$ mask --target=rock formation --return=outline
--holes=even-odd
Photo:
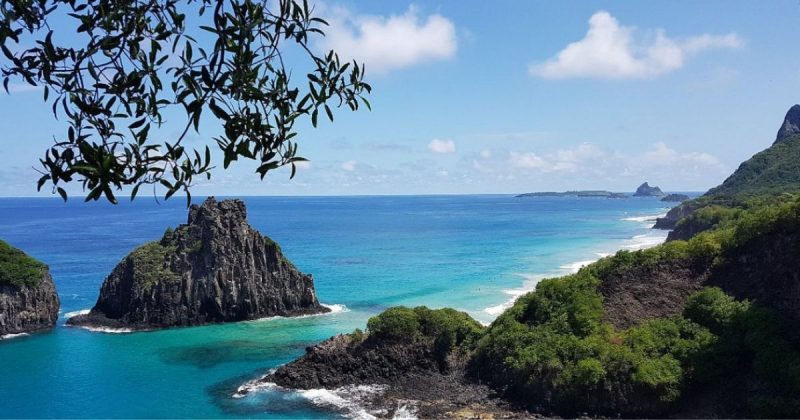
[[[0,240],[0,337],[7,335],[25,333],[48,329],[54,326],[58,317],[60,303],[54,284],[46,266]]]
[[[800,105],[795,105],[790,108],[785,117],[784,121],[777,134],[775,143],[778,143],[787,138],[800,134]]]
[[[97,303],[89,314],[70,318],[68,324],[92,327],[146,329],[246,320],[272,316],[289,316],[329,312],[317,300],[312,277],[302,273],[284,257],[279,246],[273,241],[252,228],[246,221],[245,204],[239,200],[217,201],[211,196],[201,206],[193,205],[189,211],[188,223],[166,232],[160,241],[146,244],[138,248],[122,260],[103,283]]]
[[[651,186],[647,183],[649,182],[645,182],[639,186],[633,196],[640,197],[660,197],[664,195],[660,188],[656,186]]]
[[[660,201],[665,202],[682,202],[690,199],[690,197],[684,194],[680,194],[672,193],[663,197]]]
[[[290,389],[334,389],[348,386],[369,384],[383,387],[383,391],[358,402],[372,415],[381,418],[396,418],[398,408],[412,405],[414,413],[421,418],[534,418],[533,414],[512,406],[503,400],[485,384],[480,384],[470,377],[467,353],[461,348],[476,337],[462,334],[466,330],[480,331],[480,325],[465,314],[461,315],[452,309],[435,310],[419,307],[412,311],[431,315],[428,322],[422,322],[410,331],[391,337],[378,332],[363,333],[359,330],[351,334],[338,335],[307,349],[305,355],[294,361],[282,366],[259,380]],[[247,386],[240,388],[240,393],[248,393]],[[455,329],[448,332],[448,326]]]

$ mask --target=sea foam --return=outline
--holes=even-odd
[[[342,304],[328,304],[320,303],[320,305],[329,309],[329,312],[294,316],[272,316],[254,319],[255,320],[244,321],[247,322],[260,322],[276,320],[281,319],[297,319],[315,317],[333,315],[351,311],[346,305]]]
[[[273,369],[268,374],[245,383],[239,387],[232,397],[238,399],[244,398],[255,392],[272,392],[297,395],[314,405],[341,413],[350,418],[365,419],[373,419],[377,417],[363,406],[363,402],[372,397],[383,393],[389,388],[385,385],[353,385],[336,388],[331,390],[322,388],[303,390],[296,390],[282,387],[274,383],[263,381],[275,370]],[[402,406],[395,412],[401,414],[400,418],[412,418],[415,411],[413,407]]]
[[[7,340],[22,337],[30,335],[27,333],[15,333],[17,334],[12,334],[0,335],[0,340]]]

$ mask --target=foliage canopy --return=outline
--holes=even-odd
[[[323,55],[315,53],[309,43],[316,36],[324,36],[325,21],[314,14],[307,1],[227,0],[0,0],[0,67],[6,92],[11,80],[42,87],[45,101],[51,104],[54,117],[64,117],[69,127],[42,156],[38,189],[48,185],[66,200],[65,183],[79,182],[87,193],[86,201],[104,198],[116,204],[115,192],[130,186],[133,199],[142,185],[163,186],[166,199],[182,190],[190,200],[190,187],[197,176],[210,178],[214,166],[209,145],[194,149],[184,143],[191,130],[198,130],[202,115],[211,114],[225,129],[214,141],[222,153],[224,169],[239,158],[257,161],[257,172],[262,179],[269,171],[289,164],[293,177],[298,160],[295,124],[307,116],[315,127],[320,113],[333,120],[332,108],[345,106],[353,110],[370,105],[364,97],[372,88],[364,81],[363,67],[354,62],[342,63],[334,50]],[[186,117],[179,135],[166,137],[158,130],[165,122],[165,114],[172,108],[182,109]],[[311,71],[297,81],[285,64],[284,56],[289,48],[306,58]],[[53,29],[58,21],[58,28],[69,28],[77,35],[71,40]]]

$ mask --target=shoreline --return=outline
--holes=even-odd
[[[276,366],[265,374],[241,384],[230,397],[236,399],[245,399],[253,394],[266,393],[272,394],[276,398],[302,398],[310,405],[347,416],[358,418],[368,418],[373,419],[391,414],[395,418],[416,418],[422,407],[414,404],[424,402],[405,399],[392,398],[392,391],[387,384],[367,384],[349,385],[331,389],[322,388],[306,389],[295,389],[283,387],[266,379],[281,366]],[[612,252],[595,252],[596,259],[582,260],[561,265],[547,274],[516,274],[525,277],[522,287],[502,290],[511,297],[501,304],[484,308],[481,312],[491,315],[494,319],[514,304],[519,297],[534,290],[538,282],[543,279],[567,275],[579,271],[582,267],[621,250],[635,251],[652,247],[663,243],[669,231],[653,230],[614,243]],[[651,230],[657,217],[662,217],[663,213],[632,217],[620,219],[625,221],[641,223]],[[501,411],[497,414],[508,415],[521,414],[511,411]],[[485,414],[491,413],[499,408],[488,409]],[[379,405],[380,401],[389,402],[391,405]],[[468,412],[479,416],[481,412]],[[490,324],[478,321],[485,325]]]
[[[71,328],[76,328],[94,332],[109,334],[125,334],[141,332],[149,332],[175,328],[186,328],[195,326],[176,327],[164,328],[121,328],[107,327],[88,324],[73,324],[67,323],[72,317],[85,316],[90,313],[91,309],[84,309],[65,313],[63,326]],[[277,315],[249,320],[235,321],[240,322],[250,323],[270,321],[284,319],[288,320],[331,315],[348,312],[351,310],[344,304],[327,304],[321,303],[319,304],[329,310],[324,312],[294,316],[283,316]],[[206,324],[197,326],[217,325],[215,324]]]
[[[658,213],[660,214],[626,217],[619,220],[624,221],[641,223],[651,230],[647,233],[639,234],[625,239],[609,252],[595,252],[596,259],[581,260],[561,265],[556,269],[546,273],[514,273],[524,279],[520,287],[503,289],[502,292],[511,296],[508,300],[497,305],[489,306],[478,312],[482,314],[487,314],[493,317],[492,321],[503,312],[512,306],[519,297],[535,290],[537,284],[543,279],[559,277],[576,273],[583,267],[622,250],[633,251],[650,248],[662,244],[667,238],[669,231],[652,229],[657,219],[666,215],[666,213]],[[488,326],[491,322],[478,321]]]

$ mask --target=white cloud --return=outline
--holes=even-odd
[[[551,165],[544,160],[544,159],[533,152],[525,152],[521,153],[515,152],[510,152],[509,157],[509,164],[515,168],[525,168],[530,169],[534,168],[541,169],[546,169]]]
[[[713,49],[738,49],[744,44],[737,34],[718,35],[704,34],[680,40],[667,37],[664,31],[659,29],[648,39],[638,39],[634,38],[635,28],[621,25],[612,15],[605,11],[599,11],[589,18],[589,29],[584,38],[568,45],[554,57],[542,63],[533,64],[528,68],[532,75],[547,79],[588,78],[610,79],[647,78],[657,76],[681,68],[690,55]]]
[[[312,165],[310,161],[297,161],[296,163],[295,161],[295,165],[298,169],[305,170],[309,169],[313,166]]]
[[[349,161],[344,162],[341,164],[341,168],[346,171],[350,172],[354,171],[356,167],[357,161],[353,160],[349,160]]]
[[[653,149],[646,152],[637,158],[636,164],[647,167],[681,167],[685,169],[711,168],[713,169],[724,170],[724,166],[716,157],[704,152],[679,152],[666,146],[662,141],[655,144]]]
[[[336,51],[342,59],[351,60],[355,59],[360,63],[365,63],[367,71],[384,73],[423,62],[452,58],[456,54],[457,46],[456,31],[453,22],[439,14],[433,14],[420,18],[417,8],[412,5],[404,14],[391,16],[357,15],[342,7],[332,8],[329,19],[330,26],[325,29],[326,36],[321,42],[319,46],[326,51],[332,49]]]
[[[443,154],[450,153],[454,153],[456,150],[456,146],[453,140],[447,140],[433,139],[428,145],[429,150],[435,153],[439,153]]]

